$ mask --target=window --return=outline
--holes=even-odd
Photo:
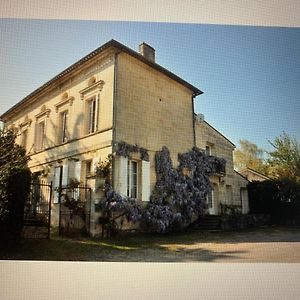
[[[209,209],[213,207],[213,191],[211,191],[207,194],[206,198],[207,204],[207,208],[209,208]]]
[[[98,108],[97,101],[96,97],[93,97],[92,99],[88,101],[88,112],[87,110],[88,116],[88,122],[87,126],[88,130],[88,134],[96,132],[98,124],[97,125],[98,119]]]
[[[68,111],[64,111],[60,113],[59,128],[60,126],[59,142],[62,143],[66,143],[68,139]]]
[[[43,121],[38,123],[37,122],[36,129],[36,141],[35,150],[38,151],[43,149],[45,145],[45,121]]]
[[[211,155],[211,148],[208,146],[205,147],[205,152],[207,155]]]
[[[27,145],[28,133],[28,129],[25,129],[21,134],[21,145],[26,151]]]
[[[92,173],[92,160],[88,160],[87,162],[86,160],[86,177],[90,176]]]
[[[240,202],[241,202],[240,204],[243,210],[244,207],[244,204],[246,200],[247,190],[247,189],[242,187],[241,189],[240,187]]]
[[[138,164],[136,161],[128,160],[127,179],[128,177],[127,184],[127,196],[131,198],[137,198],[138,196]]]

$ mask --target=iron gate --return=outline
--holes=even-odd
[[[29,198],[25,204],[24,211],[24,219],[23,236],[26,238],[42,238],[40,237],[49,238],[50,236],[51,210],[52,184],[53,182],[49,183],[41,181],[37,178],[33,178],[30,191]]]
[[[59,197],[60,208],[59,209],[59,234],[63,236],[71,236],[81,234],[85,235],[90,233],[90,225],[91,203],[91,188],[84,186],[80,186],[72,187],[66,186],[68,187],[61,187]]]

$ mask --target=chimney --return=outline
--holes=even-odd
[[[149,45],[144,42],[139,45],[139,53],[147,59],[152,62],[155,62],[155,49],[153,48]]]

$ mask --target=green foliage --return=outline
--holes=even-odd
[[[110,177],[111,173],[112,159],[112,155],[110,154],[107,158],[106,160],[100,162],[96,167],[96,175],[101,177],[109,181],[110,183],[111,179]]]
[[[267,166],[263,158],[264,150],[258,147],[257,145],[246,140],[241,140],[239,141],[240,145],[240,148],[235,150],[233,158],[234,158],[234,165],[236,169],[241,170],[248,168],[252,169],[261,173],[266,174],[267,172]]]
[[[242,213],[241,208],[241,206],[231,204],[227,204],[221,203],[220,205],[221,211],[221,215],[240,215]]]
[[[278,179],[289,178],[300,182],[300,145],[296,138],[291,136],[284,132],[280,136],[275,138],[273,142],[269,141],[269,143],[273,146],[274,150],[266,153],[268,158],[264,159],[263,155],[264,151],[255,144],[245,140],[240,140],[240,149],[236,149],[234,152],[234,164],[235,168],[241,171],[246,168],[252,169],[268,176],[271,178]]]
[[[269,157],[268,162],[270,175],[276,178],[290,178],[300,182],[300,145],[298,141],[293,137],[289,136],[287,133],[283,132],[283,134],[278,137],[276,137],[274,141],[269,143],[276,149],[268,153]]]
[[[24,204],[29,194],[30,184],[30,172],[27,166],[28,158],[26,155],[25,149],[15,143],[16,137],[16,133],[12,130],[0,130],[0,234],[8,243],[17,244],[20,239],[23,223]]]
[[[251,213],[257,213],[270,214],[272,222],[275,223],[300,224],[300,183],[293,179],[289,178],[280,179],[260,182],[253,182],[248,185],[249,201],[249,207]]]

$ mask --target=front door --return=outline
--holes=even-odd
[[[207,213],[210,215],[216,215],[218,214],[217,207],[217,188],[215,184],[213,184],[213,190],[207,194],[206,200],[207,204]]]

